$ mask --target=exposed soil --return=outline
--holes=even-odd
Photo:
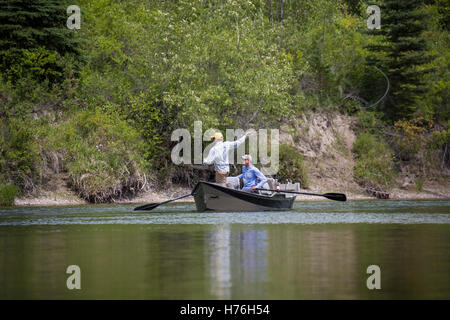
[[[87,204],[86,201],[77,196],[77,194],[68,187],[68,176],[62,173],[58,173],[53,175],[53,179],[47,184],[45,189],[41,189],[36,197],[15,198],[15,205],[19,206],[24,205],[42,206],[53,205],[74,205]]]
[[[353,170],[355,163],[352,151],[352,147],[356,137],[354,130],[355,120],[348,116],[337,114],[323,114],[311,113],[303,115],[301,119],[297,119],[288,126],[282,128],[280,135],[281,142],[293,144],[304,157],[308,172],[309,186],[307,190],[320,193],[333,192],[345,193],[348,199],[376,199],[368,194],[366,190],[356,182],[353,176]],[[439,176],[419,176],[423,183],[420,192],[415,182],[414,169],[402,168],[398,175],[395,186],[387,190],[382,190],[389,193],[389,199],[450,199],[450,181],[448,172],[441,172]],[[301,200],[320,200],[315,197],[301,196]]]

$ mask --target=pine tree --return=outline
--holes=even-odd
[[[69,54],[73,56],[78,60],[82,58],[80,46],[81,42],[80,38],[76,36],[76,31],[68,29],[66,24],[68,16],[66,11],[68,6],[73,3],[66,0],[0,0],[0,68],[2,72],[6,74],[10,70],[17,67],[24,55],[24,50],[35,52],[39,57],[43,51],[48,57],[56,53],[61,57]]]
[[[412,115],[417,108],[418,98],[425,92],[424,85],[424,74],[430,71],[424,68],[424,64],[430,62],[432,58],[426,54],[426,44],[421,34],[426,29],[426,16],[420,9],[423,3],[421,0],[384,0],[380,6],[381,12],[381,30],[376,29],[368,33],[383,36],[383,43],[376,45],[372,45],[368,47],[373,53],[367,61],[368,65],[375,65],[383,69],[389,78],[391,88],[389,93],[381,107],[387,119],[396,120]]]
[[[75,53],[79,52],[78,41],[74,35],[74,31],[67,28],[66,23],[68,16],[66,12],[67,8],[70,4],[69,1],[53,0],[0,0],[0,7],[2,8],[0,14],[0,50],[36,48],[40,46],[44,46],[49,50],[53,50],[63,55],[68,52]]]

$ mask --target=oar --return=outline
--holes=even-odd
[[[157,207],[163,204],[164,204],[181,199],[193,195],[192,193],[184,195],[159,203],[152,203],[144,205],[134,208],[134,211],[142,210],[146,210],[148,211],[152,210]]]
[[[328,199],[338,201],[347,201],[346,196],[345,194],[337,193],[327,193],[323,194],[309,193],[300,192],[288,191],[281,190],[265,189],[258,188],[255,190],[267,191],[278,192],[289,193],[298,194],[309,195],[318,196],[322,196]]]

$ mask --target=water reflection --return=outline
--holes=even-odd
[[[277,239],[277,241],[272,241],[270,250],[271,260],[271,277],[278,279],[278,283],[286,284],[283,289],[272,286],[272,290],[282,292],[281,298],[289,299],[296,297],[304,299],[311,298],[335,298],[348,299],[357,298],[356,282],[361,280],[358,273],[357,266],[356,243],[355,235],[353,229],[342,230],[330,229],[326,230],[311,228],[313,229],[286,228],[286,230],[272,229],[270,233],[272,239]]]
[[[210,283],[210,293],[218,299],[231,299],[231,274],[230,251],[231,251],[230,244],[230,229],[229,225],[217,225],[213,231],[208,233],[206,244],[207,248],[205,252],[205,257],[208,262],[209,259]]]
[[[329,203],[305,203],[303,212],[266,213],[198,213],[178,210],[136,216],[125,211],[120,215],[121,207],[104,207],[105,212],[98,212],[103,207],[91,207],[98,211],[90,212],[87,207],[65,209],[45,208],[32,212],[0,212],[0,299],[338,299],[450,299],[450,219],[448,202],[417,203],[417,208],[409,202],[403,206],[392,202],[353,202],[348,208],[339,204],[334,207]],[[66,267],[72,264],[80,265],[82,272],[82,291],[71,291],[66,288]],[[382,290],[368,290],[366,268],[373,264],[379,265],[382,273]]]
[[[232,227],[228,224],[215,226],[213,232],[209,234],[207,245],[208,249],[205,253],[209,259],[211,294],[218,299],[230,299],[232,295],[232,284],[237,285],[240,294],[254,296],[261,293],[261,285],[267,281],[267,267],[268,263],[267,240],[267,230],[262,229],[250,229],[243,231],[239,230],[231,231]]]

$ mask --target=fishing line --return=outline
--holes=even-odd
[[[387,83],[387,87],[385,92],[384,94],[379,100],[372,104],[366,107],[367,106],[360,106],[364,108],[369,108],[373,107],[377,105],[385,98],[389,91],[390,87],[390,82],[386,74],[376,66],[374,66],[385,78]]]

